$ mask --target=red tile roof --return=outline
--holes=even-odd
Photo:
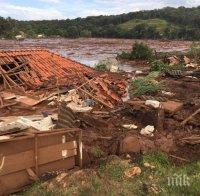
[[[12,73],[13,66],[8,70],[2,69],[4,65],[15,64],[15,72],[17,69],[17,77],[26,84],[30,85],[39,86],[44,82],[50,80],[52,77],[61,79],[65,78],[69,82],[74,79],[81,75],[89,75],[95,72],[92,68],[90,68],[72,60],[63,57],[48,50],[44,49],[25,49],[27,50],[4,51],[0,51],[0,74],[3,72],[5,75],[8,71]],[[23,64],[25,63],[24,69],[20,68],[19,66]]]

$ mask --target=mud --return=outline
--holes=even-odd
[[[194,134],[198,134],[200,129],[200,115],[196,115],[184,128],[180,127],[180,123],[188,116],[198,109],[200,101],[200,83],[199,79],[193,82],[191,79],[185,80],[187,78],[179,79],[174,79],[165,77],[161,79],[167,88],[167,90],[175,94],[173,100],[183,102],[183,108],[175,114],[166,114],[164,124],[164,132],[155,131],[155,137],[149,138],[140,134],[140,130],[149,124],[157,126],[157,112],[154,110],[147,110],[144,108],[131,107],[123,106],[121,110],[115,111],[110,110],[108,115],[100,115],[90,114],[81,117],[81,124],[80,128],[83,129],[83,137],[84,149],[88,152],[90,152],[92,147],[100,146],[105,153],[105,155],[118,154],[120,153],[120,143],[125,137],[129,136],[138,137],[141,142],[143,152],[154,150],[160,150],[180,156],[189,160],[196,160],[200,155],[199,144],[195,146],[189,145],[182,145],[180,139]],[[99,39],[62,39],[27,40],[21,41],[19,42],[11,40],[0,40],[0,49],[12,49],[36,47],[46,47],[67,57],[71,58],[88,65],[92,66],[102,58],[111,57],[111,58],[116,57],[117,53],[123,50],[131,50],[132,44],[139,40]],[[140,40],[146,42],[149,46],[157,51],[183,51],[187,50],[191,42],[185,41],[166,41],[144,40]],[[37,107],[33,108],[31,110],[21,111],[21,108],[16,108],[16,110],[4,110],[0,116],[6,116],[11,113],[20,115],[23,111],[23,115],[28,115],[33,113],[38,114],[44,111],[52,112],[56,112],[57,108],[48,106],[44,103]],[[142,62],[137,61],[130,64],[123,63],[121,66],[124,71],[131,71],[141,69]],[[136,130],[127,130],[121,126],[125,124],[136,124],[139,128]],[[102,107],[93,108],[93,111],[101,111]],[[93,162],[92,154],[86,154],[85,157],[89,157]]]
[[[153,49],[159,52],[161,51],[165,52],[174,51],[186,51],[191,43],[190,41],[170,41],[152,40],[148,40],[114,39],[98,39],[94,38],[88,39],[83,38],[79,39],[70,39],[56,38],[54,39],[27,39],[23,41],[7,40],[0,40],[0,49],[15,49],[37,47],[43,47],[48,48],[65,56],[89,66],[94,66],[100,60],[106,58],[114,58],[122,51],[126,51],[131,50],[132,46],[135,42],[143,42],[149,45]],[[140,62],[124,62],[120,64],[120,69],[129,72],[137,70],[141,70]]]

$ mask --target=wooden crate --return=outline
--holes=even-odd
[[[73,129],[74,130],[56,130],[49,132],[36,132],[26,133],[25,135],[13,138],[8,140],[0,141],[0,195],[9,194],[21,189],[25,186],[33,182],[33,180],[37,180],[40,176],[46,172],[50,172],[59,170],[63,170],[72,169],[75,165],[75,159],[78,155],[80,162],[79,160],[80,167],[82,159],[81,150],[82,146],[81,141],[81,131]]]

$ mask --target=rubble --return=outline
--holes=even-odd
[[[145,162],[144,165],[144,167],[152,169],[155,169],[155,166],[150,164],[147,162]]]
[[[186,56],[185,55],[183,59],[184,61],[184,62],[186,65],[190,63],[191,61],[191,59]]]
[[[127,129],[137,129],[138,127],[134,124],[129,124],[125,125],[123,125],[121,126]]]
[[[152,137],[155,135],[153,133],[155,129],[154,126],[149,125],[147,126],[140,131],[141,134],[144,135],[151,136]]]
[[[32,121],[26,118],[22,117],[18,120],[19,123],[28,127],[32,127],[39,131],[48,131],[54,128],[55,126],[52,121],[51,117],[49,116],[50,117],[46,117],[39,121]]]
[[[32,50],[12,51],[4,51],[0,52],[0,75],[1,79],[0,104],[0,140],[6,140],[10,138],[15,138],[22,134],[33,131],[53,133],[57,129],[83,129],[83,136],[84,156],[83,162],[89,164],[95,164],[96,162],[90,151],[93,146],[99,146],[105,154],[105,156],[112,154],[125,154],[129,153],[131,158],[133,154],[137,155],[147,151],[160,150],[166,153],[175,152],[182,153],[183,146],[179,147],[179,142],[182,145],[193,145],[195,146],[199,144],[199,135],[192,133],[199,129],[199,83],[198,70],[187,69],[187,72],[174,70],[158,77],[159,82],[163,81],[167,88],[154,93],[146,93],[136,97],[130,97],[127,90],[133,76],[137,77],[134,72],[130,74],[120,73],[100,72],[81,64],[62,57],[47,50],[41,49]],[[133,176],[141,170],[135,171],[132,167],[132,170],[126,172],[128,176]],[[151,165],[146,164],[146,167],[153,168]],[[64,157],[67,151],[61,153]],[[186,157],[191,155],[186,152]]]
[[[175,65],[180,63],[180,59],[176,56],[173,56],[168,58],[170,66],[171,65]]]
[[[135,176],[140,175],[142,171],[141,170],[139,167],[132,167],[134,168],[127,169],[124,173],[125,177],[131,178],[131,177]]]
[[[160,102],[155,100],[146,100],[145,105],[150,106],[154,108],[159,108],[160,106]]]

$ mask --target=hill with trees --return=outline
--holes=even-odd
[[[104,16],[90,16],[86,18],[81,18],[61,20],[53,20],[31,21],[18,21],[10,18],[6,18],[0,17],[0,38],[12,38],[16,35],[21,31],[23,32],[30,38],[34,37],[39,34],[43,34],[48,37],[54,37],[58,36],[70,38],[87,37],[116,38],[157,39],[173,39],[196,40],[200,40],[200,6],[193,8],[189,8],[181,7],[177,8],[167,7],[162,9],[158,9],[147,11],[141,11],[118,15]]]

